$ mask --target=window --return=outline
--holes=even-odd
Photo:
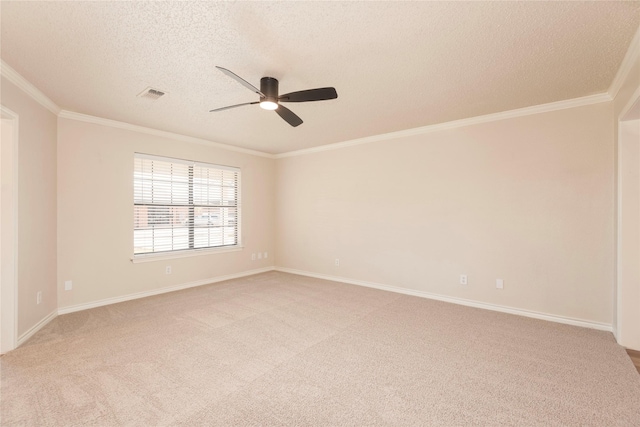
[[[236,168],[136,153],[134,157],[134,255],[235,246],[239,246],[240,234],[240,170]]]

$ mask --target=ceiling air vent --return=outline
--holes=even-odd
[[[139,97],[149,99],[154,101],[165,95],[166,93],[162,91],[149,87],[137,95]]]

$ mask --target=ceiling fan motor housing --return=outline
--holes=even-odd
[[[260,107],[266,110],[274,111],[292,127],[296,127],[302,124],[303,120],[290,110],[279,102],[300,102],[319,101],[333,99],[337,99],[337,93],[334,87],[326,87],[293,92],[285,94],[279,97],[279,85],[278,80],[272,77],[263,77],[260,82],[260,90],[228,69],[217,66],[216,67],[222,72],[261,97],[259,102],[247,102],[211,110],[209,112],[214,112],[247,105],[260,104]]]
[[[274,78],[270,77],[262,77],[260,83],[260,91],[266,96],[259,98],[261,102],[265,101],[269,101],[274,103],[278,103],[278,80]]]

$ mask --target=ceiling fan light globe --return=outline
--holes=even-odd
[[[276,102],[268,101],[263,101],[261,102],[260,103],[260,107],[266,110],[275,110],[278,108],[278,104]]]

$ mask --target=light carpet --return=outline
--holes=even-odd
[[[640,426],[640,378],[623,348],[617,345],[611,333],[531,319],[356,286],[276,272],[268,273],[59,316],[20,348],[0,358],[1,378],[0,424],[32,426],[166,426],[244,426],[249,425],[344,426],[386,425],[391,426]]]

